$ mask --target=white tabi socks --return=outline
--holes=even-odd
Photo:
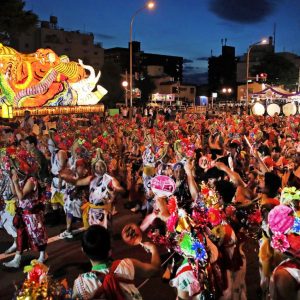
[[[5,265],[3,266],[10,268],[18,268],[20,267],[21,259],[21,254],[17,253],[16,252],[14,259],[8,262],[2,264]]]

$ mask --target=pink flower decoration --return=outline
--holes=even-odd
[[[213,226],[215,226],[219,225],[222,221],[222,216],[219,210],[218,210],[214,208],[210,208],[208,211],[208,219],[209,223]]]
[[[172,214],[168,219],[167,222],[166,227],[167,225],[167,230],[170,232],[174,232],[175,230],[176,225],[178,220],[178,216],[176,214]]]
[[[269,226],[273,233],[276,232],[284,233],[290,229],[293,226],[294,222],[294,218],[292,214],[292,212],[293,212],[291,208],[285,205],[277,205],[277,206],[273,208],[270,212],[268,216],[268,220]]]
[[[271,245],[273,248],[278,250],[282,252],[284,252],[291,247],[288,241],[286,236],[282,233],[278,232],[275,232],[272,238]]]

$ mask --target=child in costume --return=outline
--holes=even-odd
[[[89,259],[92,265],[92,271],[78,276],[74,283],[73,292],[73,298],[84,299],[92,299],[131,300],[138,300],[143,298],[133,283],[135,277],[148,278],[155,275],[160,270],[160,258],[156,248],[153,244],[147,242],[142,244],[152,253],[151,263],[147,263],[134,259],[130,259],[126,258],[118,261],[110,262],[110,256],[111,248],[109,232],[103,227],[99,225],[91,225],[84,234],[82,240],[82,249]]]

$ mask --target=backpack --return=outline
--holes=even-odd
[[[101,287],[98,288],[94,296],[94,297],[98,297],[104,294],[106,299],[109,300],[126,300],[126,299],[122,290],[120,286],[120,282],[121,283],[133,284],[133,280],[126,279],[118,276],[118,275],[114,273],[118,266],[121,261],[122,260],[117,260],[112,263],[108,274],[106,274],[99,272],[94,272],[100,280],[102,283]]]

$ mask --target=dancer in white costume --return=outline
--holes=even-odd
[[[15,251],[17,247],[16,243],[16,239],[17,235],[16,229],[13,224],[13,219],[15,214],[16,204],[16,200],[11,189],[10,179],[9,174],[6,170],[2,170],[1,174],[0,183],[0,196],[4,203],[4,207],[3,208],[0,212],[0,227],[2,227],[6,230],[8,234],[12,236],[14,240],[13,244],[10,248],[5,251],[6,254],[11,253]]]
[[[48,142],[48,148],[51,154],[51,172],[53,176],[51,187],[51,200],[50,200],[52,208],[54,212],[55,216],[54,220],[56,221],[60,219],[59,216],[59,206],[64,206],[64,202],[63,200],[66,187],[66,183],[59,176],[59,172],[66,168],[68,163],[68,156],[66,151],[58,148],[55,143],[51,132]]]
[[[94,174],[93,176],[88,176],[85,178],[81,179],[71,182],[77,186],[89,186],[89,201],[82,206],[83,211],[82,215],[84,227],[88,227],[91,225],[97,224],[101,225],[106,228],[108,227],[108,221],[111,216],[111,211],[112,203],[115,197],[115,193],[123,193],[124,189],[121,187],[119,182],[113,177],[107,174],[107,167],[105,163],[101,158],[100,152],[92,163],[92,170]],[[62,174],[60,178],[68,180],[68,178]]]

